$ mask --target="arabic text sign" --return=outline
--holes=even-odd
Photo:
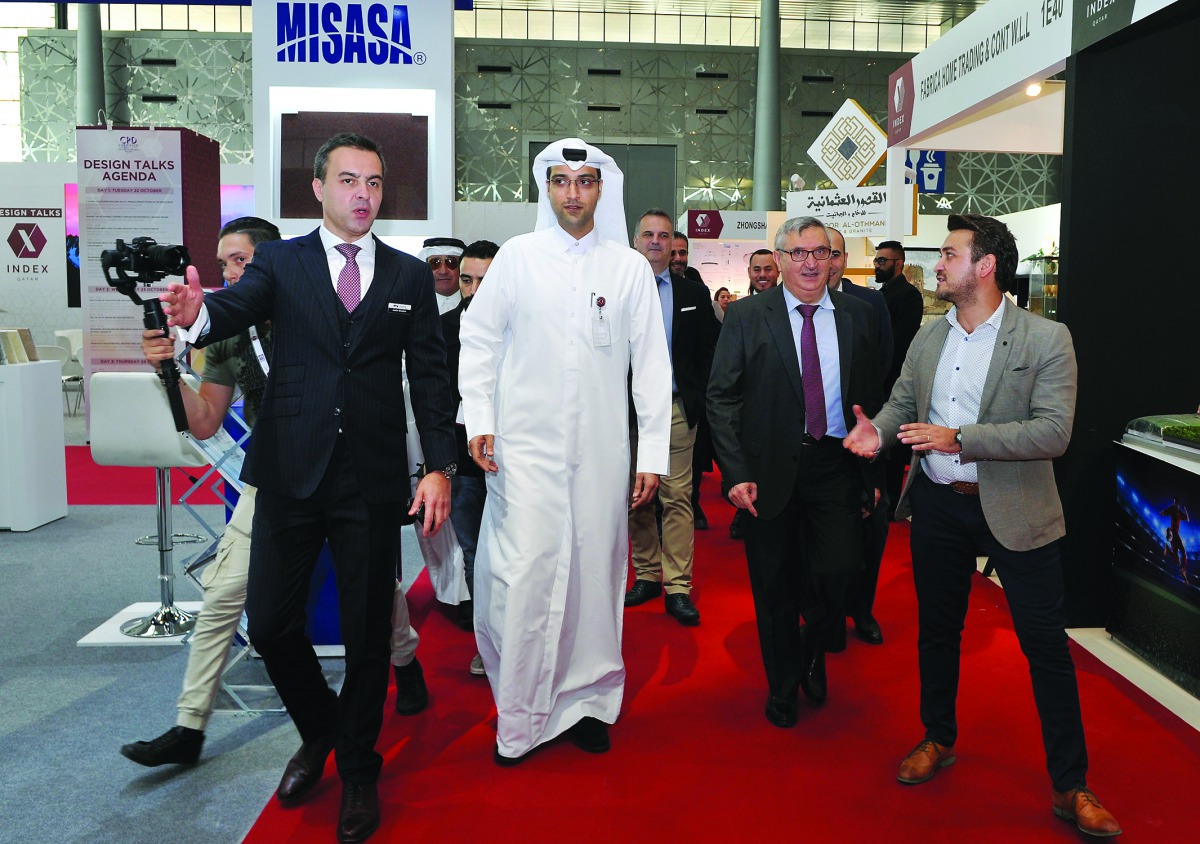
[[[858,187],[845,189],[790,192],[787,196],[787,213],[789,218],[799,216],[810,216],[818,218],[825,224],[836,228],[846,237],[882,237],[887,235],[888,210],[886,189],[879,187]]]

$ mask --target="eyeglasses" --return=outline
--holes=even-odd
[[[880,266],[901,260],[902,259],[897,258],[893,258],[877,257],[873,260],[873,266]]]
[[[577,185],[580,190],[589,190],[598,185],[601,179],[593,176],[582,176],[574,179],[559,175],[555,175],[546,181],[556,189],[562,190],[573,184]]]
[[[777,249],[776,252],[788,255],[794,262],[801,262],[807,260],[810,255],[817,261],[824,261],[829,260],[832,256],[832,250],[827,247],[818,247],[811,250],[800,248],[796,248],[790,251]]]
[[[437,270],[444,264],[449,270],[455,270],[459,268],[460,258],[456,256],[437,256],[427,258],[427,263],[431,269]]]

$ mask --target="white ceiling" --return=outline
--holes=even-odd
[[[781,16],[787,18],[805,18],[902,23],[937,23],[961,20],[985,4],[986,0],[863,0],[779,0]],[[757,16],[760,5],[752,0],[473,0],[477,9],[513,9],[597,12],[601,11],[701,15],[752,17]]]

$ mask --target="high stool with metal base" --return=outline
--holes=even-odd
[[[91,408],[91,446],[93,461],[100,465],[154,467],[156,474],[157,534],[160,566],[159,571],[161,606],[150,616],[125,623],[121,628],[125,635],[141,638],[180,636],[193,629],[195,617],[174,606],[172,505],[170,467],[197,467],[206,465],[208,461],[195,451],[185,436],[176,430],[166,392],[154,372],[96,372],[90,380]]]

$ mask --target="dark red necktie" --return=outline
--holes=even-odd
[[[798,309],[803,317],[803,325],[801,333],[801,356],[802,378],[805,406],[805,422],[806,432],[815,439],[821,439],[827,431],[827,419],[821,367],[813,317],[818,305],[799,304]]]
[[[341,271],[337,283],[337,293],[338,297],[348,312],[353,313],[360,302],[361,296],[361,278],[360,269],[356,262],[355,257],[362,247],[352,244],[341,243],[334,248],[346,258],[346,262]]]

